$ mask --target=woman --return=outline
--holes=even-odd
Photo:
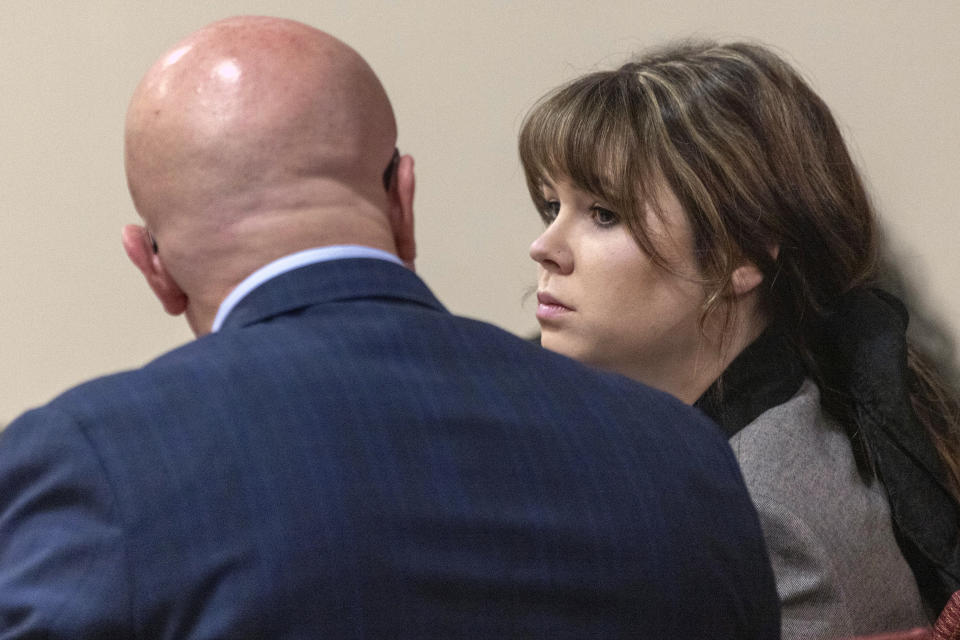
[[[537,314],[545,347],[626,375],[699,406],[727,432],[761,517],[782,600],[784,638],[839,637],[927,624],[960,585],[958,407],[944,386],[905,341],[906,312],[898,300],[876,288],[878,229],[868,196],[828,108],[787,63],[756,44],[702,44],[672,45],[613,71],[592,73],[559,88],[539,102],[523,122],[519,145],[530,193],[548,227],[530,248],[540,267]]]

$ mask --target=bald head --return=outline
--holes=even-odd
[[[272,259],[309,247],[345,243],[373,246],[397,253],[396,230],[391,228],[391,194],[383,188],[383,175],[395,147],[396,127],[390,103],[374,72],[354,50],[332,36],[301,23],[267,17],[239,17],[212,23],[174,46],[148,72],[134,93],[127,114],[125,156],[128,182],[135,205],[158,244],[168,274],[191,302],[214,306],[245,276]]]

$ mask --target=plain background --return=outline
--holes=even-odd
[[[326,30],[357,48],[377,71],[395,106],[400,132],[399,146],[417,158],[418,271],[453,312],[488,320],[523,336],[536,331],[532,302],[523,296],[535,282],[535,266],[526,253],[541,227],[526,194],[516,152],[516,135],[524,112],[547,90],[579,74],[620,64],[634,52],[677,37],[748,38],[772,45],[799,68],[833,109],[870,186],[896,256],[931,315],[945,324],[949,340],[956,340],[960,297],[954,286],[960,263],[957,181],[960,165],[960,2],[950,0],[887,1],[883,0],[577,1],[462,1],[175,0],[147,2],[128,0],[51,1],[3,0],[0,22],[0,340],[0,424],[86,378],[139,365],[192,337],[182,319],[166,316],[124,254],[118,237],[121,225],[138,220],[127,195],[122,162],[122,122],[129,97],[146,68],[176,41],[210,21],[237,14],[265,14],[294,18]]]

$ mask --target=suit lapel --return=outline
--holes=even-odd
[[[327,261],[301,267],[280,275],[260,285],[243,298],[226,318],[221,331],[242,327],[316,304],[354,299],[386,298],[422,305],[441,311],[446,310],[419,277],[407,268],[384,260],[363,258],[353,258]]]

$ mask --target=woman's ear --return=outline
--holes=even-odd
[[[764,276],[758,267],[752,261],[746,261],[734,270],[731,277],[732,289],[734,296],[742,296],[749,293],[762,283]]]
[[[732,285],[732,291],[735,296],[742,296],[752,291],[763,282],[764,278],[762,271],[750,260],[744,259],[741,265],[734,270],[731,277]],[[779,245],[775,245],[769,249],[770,258],[775,261],[778,257],[779,253]]]

